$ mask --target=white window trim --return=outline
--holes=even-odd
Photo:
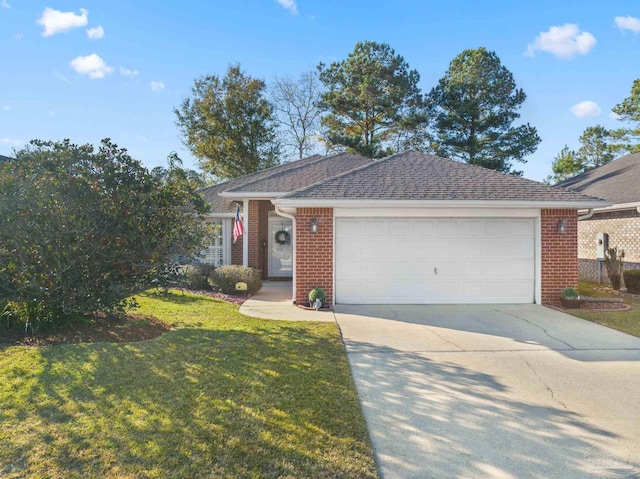
[[[221,235],[223,239],[222,243],[222,265],[231,265],[231,245],[233,241],[232,235],[231,224],[231,218],[207,217],[205,221],[207,223],[214,223],[221,222]]]

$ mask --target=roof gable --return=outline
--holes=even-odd
[[[598,203],[598,199],[556,187],[549,186],[538,182],[451,160],[416,152],[403,152],[355,169],[309,187],[303,188],[284,197],[288,204],[295,200],[384,200],[417,201],[498,201],[552,202],[593,202]]]
[[[561,183],[557,186],[581,193],[602,198],[615,203],[627,203],[640,202],[640,158],[640,152],[624,156],[598,168],[594,168]]]

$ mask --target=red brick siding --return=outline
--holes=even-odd
[[[326,303],[333,304],[333,208],[298,208],[296,216],[296,287],[295,296],[297,302],[308,302],[308,292],[315,287],[321,287],[326,293]],[[318,232],[314,234],[310,233],[309,224],[314,217],[318,220]]]
[[[564,209],[542,209],[541,214],[541,274],[542,304],[559,304],[561,299],[560,294],[562,289],[566,287],[577,287],[578,281],[578,258],[577,253],[578,249],[577,232],[577,211]],[[557,224],[560,219],[564,219],[566,223],[566,234],[559,234]]]
[[[243,265],[243,240],[240,236],[237,241],[231,245],[231,264],[236,265]],[[235,220],[236,219],[232,220],[232,224],[231,241],[233,241],[233,229],[235,225]]]
[[[267,248],[262,246],[263,241],[268,241],[268,224],[269,212],[274,210],[275,206],[268,200],[249,200],[248,237],[248,265],[262,270],[262,279],[268,279],[268,253]]]

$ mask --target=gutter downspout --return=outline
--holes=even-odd
[[[594,209],[592,208],[590,208],[585,215],[579,216],[577,218],[578,221],[588,219],[592,217],[594,213]],[[640,207],[638,207],[638,211],[640,212]]]
[[[292,263],[292,300],[293,304],[296,304],[296,228],[297,230],[296,222],[296,218],[294,215],[286,213],[280,210],[278,206],[274,204],[275,208],[275,213],[280,216],[291,219],[292,223]]]
[[[640,207],[639,205],[636,209],[636,210],[640,215]]]

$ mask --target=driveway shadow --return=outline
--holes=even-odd
[[[575,478],[611,477],[611,468],[604,467],[595,451],[615,452],[610,448],[620,439],[614,433],[591,425],[583,417],[561,407],[546,406],[515,398],[510,388],[491,375],[442,360],[437,362],[420,353],[403,351],[371,344],[363,344],[362,350],[349,352],[349,360],[371,437],[382,479],[481,477],[504,478]]]

